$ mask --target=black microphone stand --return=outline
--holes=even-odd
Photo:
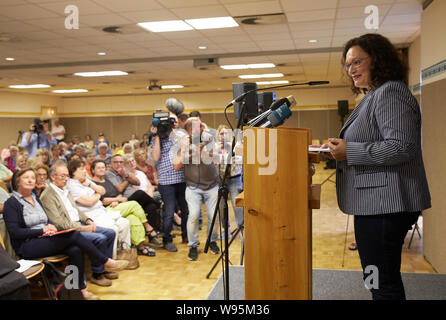
[[[212,233],[218,212],[219,220],[221,222],[220,202],[223,201],[223,215],[224,243],[224,249],[221,250],[221,255],[217,262],[224,258],[224,261],[222,265],[224,288],[224,300],[229,300],[229,245],[228,241],[229,233],[228,197],[229,191],[227,186],[227,182],[230,176],[231,165],[229,161],[233,155],[236,142],[236,136],[234,133],[232,141],[231,152],[227,156],[227,158],[224,176],[219,188],[217,202],[210,228],[204,250],[204,253],[207,253],[211,240]],[[237,98],[241,104],[241,110],[236,129],[241,129],[244,123],[245,107],[245,103],[244,98],[247,93]],[[215,265],[207,276],[207,278],[209,277],[215,267]],[[225,108],[226,109],[231,106],[232,102]],[[239,130],[234,131],[238,132]]]

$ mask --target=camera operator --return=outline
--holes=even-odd
[[[57,141],[53,135],[49,131],[48,126],[48,122],[36,118],[30,126],[29,131],[24,133],[21,141],[21,145],[27,149],[30,158],[34,157],[38,149],[46,149],[50,152],[50,146],[57,145]]]
[[[164,248],[170,252],[176,252],[178,248],[173,244],[171,232],[173,227],[175,209],[177,201],[181,211],[181,226],[183,243],[187,242],[187,228],[186,226],[188,214],[188,208],[185,196],[186,185],[184,178],[184,170],[174,170],[173,163],[175,154],[171,150],[178,150],[172,147],[179,143],[181,135],[179,135],[175,129],[175,118],[167,112],[154,112],[151,131],[153,137],[150,143],[151,149],[151,154],[154,161],[157,162],[158,182],[158,189],[164,202],[163,215],[163,225],[162,227]]]
[[[174,165],[175,170],[180,170],[184,167],[186,186],[186,198],[189,210],[189,215],[187,223],[188,245],[190,248],[188,257],[190,261],[194,261],[198,259],[198,255],[199,237],[198,239],[199,227],[200,209],[203,202],[206,206],[208,236],[218,199],[219,181],[220,181],[218,172],[214,163],[213,155],[216,150],[217,146],[212,135],[205,130],[205,126],[198,117],[188,118],[185,124],[185,129],[188,135],[182,139],[181,148],[177,154]],[[211,236],[210,249],[212,253],[217,254],[221,251],[216,242],[218,236],[215,227]],[[199,143],[196,141],[198,137]]]

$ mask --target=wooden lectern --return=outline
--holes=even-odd
[[[250,300],[271,300],[312,299],[312,235],[311,208],[318,208],[320,188],[311,184],[311,162],[319,162],[318,154],[309,154],[308,149],[311,139],[311,129],[306,129],[281,127],[272,129],[254,128],[247,128],[254,131],[256,139],[255,148],[251,147],[253,143],[244,133],[244,192],[237,198],[237,205],[244,207],[245,230],[245,299]],[[268,130],[277,130],[276,169],[273,174],[259,174],[259,169],[267,165],[259,163],[257,156],[253,162],[253,149],[257,155],[259,146],[264,143],[266,147],[260,147],[268,150],[270,135]],[[264,142],[258,142],[259,138],[265,137]]]

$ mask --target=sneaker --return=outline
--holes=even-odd
[[[220,250],[216,242],[214,241],[215,242],[210,242],[210,243],[209,247],[212,253],[215,254],[219,254],[220,252]]]
[[[115,260],[115,267],[106,267],[105,265],[105,271],[110,272],[115,272],[123,270],[128,266],[129,262],[130,261],[124,260]]]
[[[188,259],[192,261],[196,261],[198,258],[198,251],[196,247],[190,247],[189,253],[188,255]]]
[[[174,242],[167,242],[169,243],[165,243],[164,246],[165,249],[170,252],[177,252],[178,250],[174,244],[172,243]]]

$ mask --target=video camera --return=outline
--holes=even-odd
[[[44,131],[43,123],[49,123],[49,120],[42,120],[38,118],[34,118],[33,120],[32,131],[33,132],[37,134],[39,134]]]
[[[160,110],[158,110],[153,113],[152,120],[152,125],[157,128],[157,134],[161,140],[169,137],[170,133],[172,132],[173,126],[175,122],[175,118],[171,117],[169,112],[163,112]]]

